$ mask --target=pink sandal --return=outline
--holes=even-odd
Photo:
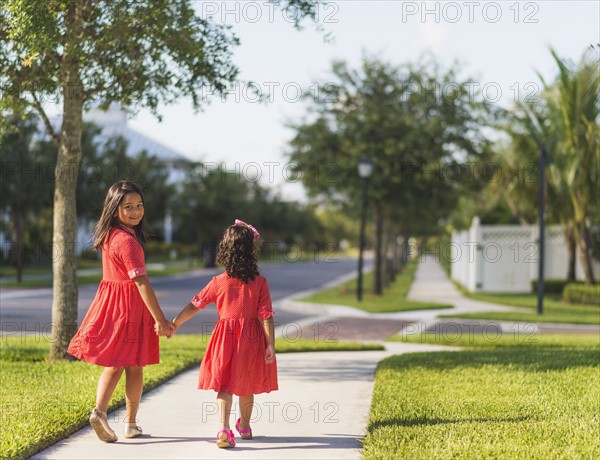
[[[231,448],[235,447],[234,433],[230,430],[228,431],[224,429],[221,429],[217,434],[217,446],[220,448]],[[221,433],[225,433],[227,437],[226,439],[221,439],[221,436],[220,438]]]
[[[248,430],[244,430],[240,429],[240,423],[241,419],[239,417],[236,423],[235,427],[238,432],[240,435],[241,439],[247,440],[252,439],[252,430],[250,427]]]

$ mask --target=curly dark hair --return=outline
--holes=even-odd
[[[246,283],[253,280],[260,274],[257,265],[257,246],[255,245],[254,234],[249,228],[241,225],[232,225],[224,231],[223,237],[218,246],[217,258],[217,262],[223,265],[227,274],[231,278],[237,278]]]

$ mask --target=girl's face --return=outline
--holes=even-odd
[[[139,224],[144,215],[144,207],[141,196],[137,193],[133,192],[125,195],[122,200],[117,209],[117,213],[115,215],[122,224],[131,228]]]

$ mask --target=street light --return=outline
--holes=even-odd
[[[363,269],[363,252],[365,244],[365,229],[366,217],[367,197],[368,181],[373,169],[372,161],[366,156],[362,156],[358,164],[358,174],[361,179],[362,187],[361,219],[360,224],[359,249],[358,271],[357,288],[357,301],[362,301],[363,281],[362,273]]]
[[[538,212],[539,218],[539,253],[540,251],[538,270],[537,293],[537,313],[542,316],[543,313],[544,287],[544,266],[545,244],[545,230],[544,213],[545,207],[546,181],[545,172],[547,160],[547,153],[545,143],[541,143],[540,148],[540,160],[539,164],[540,170],[539,208]]]

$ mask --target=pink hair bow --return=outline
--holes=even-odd
[[[238,225],[247,227],[248,228],[253,232],[254,238],[255,240],[259,238],[260,236],[259,232],[253,226],[242,221],[238,219],[235,219],[235,221],[234,225]]]

